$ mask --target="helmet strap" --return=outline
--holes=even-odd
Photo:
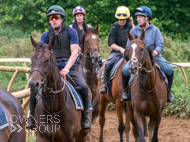
[[[147,17],[146,15],[145,17],[145,21],[143,25],[140,27],[145,28],[146,27]]]

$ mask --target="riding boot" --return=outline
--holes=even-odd
[[[103,82],[103,84],[100,88],[99,92],[102,94],[106,94],[108,91],[107,83],[109,76],[109,72],[105,67],[104,71]]]
[[[35,97],[37,96],[31,93],[30,96],[30,115],[27,120],[26,128],[29,129],[33,130],[35,126],[34,114],[36,103],[36,98]]]
[[[123,101],[130,101],[130,97],[128,93],[128,86],[129,78],[131,77],[127,76],[125,76],[122,72],[122,84],[123,88],[122,95],[120,100]]]
[[[173,95],[171,89],[173,83],[174,71],[171,75],[167,76],[168,82],[168,87],[167,98],[167,102],[172,102],[176,100]]]
[[[86,95],[83,94],[83,99],[84,107],[84,115],[82,123],[83,121],[82,126],[82,128],[86,129],[91,128],[91,121],[89,115],[89,98],[88,94],[84,94]]]

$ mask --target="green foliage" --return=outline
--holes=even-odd
[[[78,0],[50,0],[52,1],[46,0],[37,0],[39,1],[31,0],[14,0],[14,2],[11,0],[5,0],[0,2],[0,27],[13,27],[21,30],[30,34],[32,30],[37,30],[41,32],[46,31],[49,27],[48,23],[46,19],[46,12],[49,7],[55,4],[62,6],[66,12],[66,22],[63,24],[67,25],[71,24],[72,20],[73,20],[72,13],[73,8],[78,5],[83,6],[86,12],[86,22],[94,26],[99,23],[100,27],[100,31],[99,33],[100,37],[108,35],[110,29],[114,22],[116,21],[115,16],[115,12],[118,6],[122,5],[127,6],[130,10],[131,14],[134,18],[134,21],[136,25],[136,19],[132,10],[142,5],[146,5],[152,9],[153,17],[152,21],[155,25],[159,27],[161,31],[173,38],[179,38],[183,40],[190,38],[190,25],[189,27],[190,14],[189,10],[190,4],[188,1],[180,0],[163,0],[159,1],[143,0],[138,1],[128,0],[129,1],[123,0],[119,0],[115,1],[111,0],[98,0],[94,1]]]

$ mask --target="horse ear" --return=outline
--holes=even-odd
[[[54,47],[55,41],[55,36],[53,36],[53,37],[49,43],[49,47],[52,48]]]
[[[88,29],[85,23],[83,23],[83,28],[85,33],[88,33]]]
[[[30,36],[30,39],[32,44],[35,49],[38,43],[34,40],[32,36]]]
[[[98,23],[95,28],[96,31],[98,32],[100,29]]]
[[[142,41],[145,37],[145,32],[143,28],[141,34],[140,38]]]
[[[129,40],[132,41],[133,39],[133,38],[129,31],[128,30],[127,35]]]

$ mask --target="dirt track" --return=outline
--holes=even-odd
[[[160,124],[159,132],[158,136],[159,142],[190,142],[190,120],[188,119],[176,119],[173,117],[162,117],[161,126]],[[117,118],[116,111],[107,111],[106,114],[106,120],[104,128],[104,142],[119,142],[119,134],[117,128],[118,130],[118,122]],[[98,142],[99,140],[100,127],[99,124],[99,117],[97,117],[97,118],[93,124],[92,126],[91,135],[91,142]],[[130,130],[130,142],[134,142],[134,139],[132,135],[132,133]],[[125,134],[124,137],[124,142],[126,141],[125,138]],[[146,139],[148,142],[148,137]]]

